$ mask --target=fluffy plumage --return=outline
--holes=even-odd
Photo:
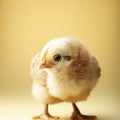
[[[47,43],[43,49],[32,59],[31,68],[31,75],[34,81],[33,82],[32,92],[34,97],[40,100],[42,103],[47,104],[51,104],[64,101],[71,102],[75,102],[85,100],[88,96],[93,87],[95,86],[100,76],[100,68],[97,61],[81,43],[77,40],[71,37],[64,37],[62,38],[58,38],[51,41]]]

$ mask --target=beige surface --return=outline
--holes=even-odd
[[[90,114],[95,114],[99,116],[100,120],[119,120],[119,106],[120,108],[119,99],[119,84],[120,86],[119,78],[120,80],[119,73],[120,64],[119,49],[118,51],[119,45],[119,16],[120,0],[1,0],[0,3],[0,62],[0,120],[30,120],[32,116],[40,113],[41,109],[41,105],[32,98],[31,93],[31,86],[32,82],[31,78],[29,74],[29,69],[30,61],[34,54],[39,51],[44,44],[49,40],[56,37],[62,36],[66,36],[71,35],[81,40],[91,52],[91,53],[95,55],[99,62],[102,69],[102,76],[98,84],[92,93],[87,102],[78,103],[79,108],[81,108],[81,111]],[[70,104],[63,103],[56,105],[50,107],[51,113],[57,115],[61,116],[63,118],[68,118],[72,112],[72,108]]]

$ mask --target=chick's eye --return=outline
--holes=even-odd
[[[60,54],[58,54],[53,57],[53,58],[55,62],[57,62],[61,61],[62,58]]]

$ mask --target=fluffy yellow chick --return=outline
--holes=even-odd
[[[84,115],[80,112],[75,103],[79,101],[87,100],[86,99],[98,81],[98,79],[100,76],[100,68],[97,61],[89,52],[79,41],[74,38],[70,37],[60,37],[62,38],[57,38],[52,40],[46,44],[44,48],[32,59],[31,68],[31,75],[33,79],[32,93],[35,98],[39,99],[41,103],[43,103],[45,108],[42,114],[33,118],[33,120],[56,120],[60,117],[56,117],[49,114],[48,109],[48,105],[60,102],[71,102],[73,106],[73,113],[71,117],[71,120],[95,120],[98,118],[95,116],[90,116]]]

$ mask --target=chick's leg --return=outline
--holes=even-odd
[[[54,116],[50,115],[49,111],[48,110],[48,104],[45,104],[43,113],[41,115],[33,117],[33,120],[59,120],[61,118]]]
[[[72,103],[74,111],[73,109],[73,112],[71,118],[71,120],[97,120],[97,117],[95,116],[84,115],[82,114],[81,113],[75,103]]]

